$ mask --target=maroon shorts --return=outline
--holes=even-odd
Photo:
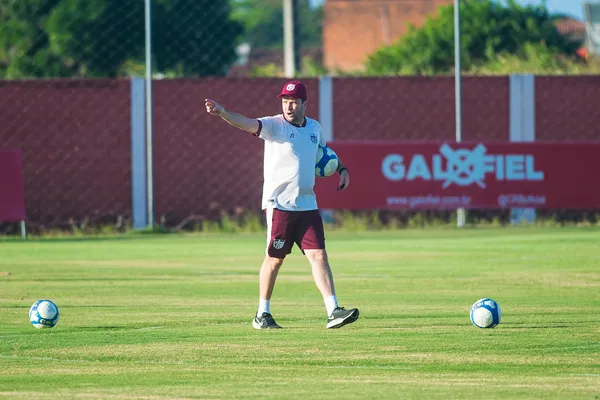
[[[318,210],[302,211],[286,211],[275,209],[266,209],[267,227],[267,255],[271,257],[279,258],[283,258],[290,253],[295,242],[302,251],[309,249],[325,249],[325,241],[323,223]]]

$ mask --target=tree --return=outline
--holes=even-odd
[[[128,75],[128,69],[144,63],[145,31],[144,0],[11,0],[0,5],[0,77],[10,78],[79,76],[110,77]],[[236,58],[235,45],[242,28],[239,23],[231,20],[228,0],[154,0],[152,4],[153,52],[154,65],[162,72],[174,75],[222,75]]]
[[[0,3],[0,77],[17,78],[36,76],[68,76],[70,72],[68,67],[61,63],[60,57],[50,51],[49,46],[49,39],[44,30],[50,12],[61,0],[20,0]]]
[[[245,34],[244,38],[252,47],[283,48],[283,0],[236,0],[233,4],[233,17],[243,24]],[[323,11],[322,6],[312,8],[308,0],[297,0],[298,22],[301,47],[320,47],[322,40],[322,31]]]
[[[120,67],[128,60],[143,60],[145,35],[144,28],[144,1],[134,0],[97,0],[93,1],[79,0],[61,0],[59,4],[52,10],[48,18],[46,32],[48,36],[51,53],[58,55],[65,64],[71,67],[74,75],[83,76],[108,77],[123,75]]]
[[[241,23],[230,18],[231,11],[228,0],[156,0],[155,12],[156,16],[153,20],[154,31],[153,38],[154,56],[157,69],[162,72],[172,71],[177,76],[192,76],[225,75],[229,66],[236,60],[235,46],[243,29]]]
[[[569,56],[558,54],[543,45],[526,44],[520,55],[515,55],[506,53],[499,55],[489,62],[478,66],[473,66],[468,72],[479,75],[498,75],[532,73],[550,75],[561,75],[566,74],[571,75],[592,74],[597,75],[600,71],[600,64],[591,61],[584,63]]]
[[[531,56],[532,46],[543,47],[545,53],[560,54],[567,57],[574,57],[580,44],[572,42],[558,33],[554,25],[552,18],[544,6],[520,6],[513,0],[509,0],[506,6],[492,0],[465,0],[461,5],[461,66],[466,70],[476,69],[494,60],[497,56],[508,54],[519,57]],[[421,29],[411,27],[408,33],[392,45],[383,47],[370,56],[366,63],[366,74],[386,75],[409,74],[426,74],[449,73],[454,67],[454,6],[441,7],[437,19],[429,18]]]

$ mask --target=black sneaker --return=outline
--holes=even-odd
[[[277,324],[271,314],[264,312],[260,317],[256,316],[253,320],[252,325],[255,329],[282,329],[282,327]]]
[[[347,310],[342,307],[338,307],[333,310],[332,314],[328,318],[326,328],[330,328],[332,329],[339,328],[343,326],[354,322],[358,319],[359,315],[359,309],[355,308]]]

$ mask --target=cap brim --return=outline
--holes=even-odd
[[[282,93],[278,95],[277,98],[280,98],[286,96],[296,99],[301,99],[305,100],[304,99],[303,97],[295,96],[288,94]]]

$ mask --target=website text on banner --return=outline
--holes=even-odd
[[[24,196],[21,165],[21,155],[19,150],[6,150],[0,149],[0,221],[11,221],[18,222],[26,219],[24,201]]]
[[[454,209],[460,207],[474,209],[504,209],[516,207],[528,207],[542,209],[600,209],[600,186],[597,181],[600,168],[600,142],[577,143],[569,142],[516,143],[478,142],[447,143],[442,142],[332,142],[331,147],[340,155],[351,174],[351,183],[346,193],[335,192],[335,182],[319,178],[316,187],[320,208],[359,210],[364,209]]]

